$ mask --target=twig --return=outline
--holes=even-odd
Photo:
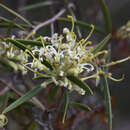
[[[49,24],[54,23],[52,22],[56,21],[56,19],[65,13],[66,9],[64,8],[62,9],[54,16],[46,21],[42,23],[41,23],[35,27],[34,28],[30,34],[34,34],[35,33],[42,27]],[[73,5],[69,4],[68,7],[69,8]]]
[[[9,92],[9,88],[7,87],[6,87],[0,91],[0,96],[4,95],[8,90]]]
[[[60,12],[55,15],[55,16],[44,22],[39,24],[36,26],[34,28],[27,36],[25,39],[27,40],[28,39],[32,36],[42,27],[49,24],[53,23],[56,19],[62,15],[63,15],[66,10],[67,9],[61,9],[61,11],[58,11]]]
[[[10,85],[6,83],[7,82],[1,79],[0,80],[1,84],[2,83],[9,88],[14,91],[17,95],[22,96],[23,96],[23,94]]]
[[[66,9],[62,9],[58,12],[60,13],[58,13],[53,17],[46,21],[36,26],[32,31],[32,33],[36,33],[40,28],[44,26],[52,23],[59,17],[65,13]]]

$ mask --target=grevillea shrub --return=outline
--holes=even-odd
[[[1,41],[0,42],[0,57],[6,65],[10,66],[16,72],[21,71],[23,76],[27,74],[30,70],[33,73],[33,80],[42,79],[42,82],[39,87],[35,87],[24,95],[15,101],[3,110],[0,116],[0,127],[2,127],[8,123],[8,120],[5,113],[9,112],[28,100],[31,99],[37,101],[33,97],[43,90],[45,91],[48,86],[54,87],[50,93],[50,101],[55,97],[59,89],[62,89],[64,94],[63,95],[65,98],[63,106],[62,123],[64,123],[67,112],[68,107],[70,104],[74,107],[78,107],[86,111],[91,111],[91,107],[75,102],[71,102],[68,95],[71,95],[72,91],[76,91],[78,95],[82,95],[89,94],[93,96],[93,91],[91,86],[88,86],[88,80],[95,80],[95,86],[102,84],[104,87],[107,110],[108,110],[108,119],[110,130],[112,123],[111,106],[109,90],[108,86],[107,79],[110,79],[114,81],[120,81],[124,79],[124,75],[119,79],[114,78],[111,72],[107,71],[109,67],[123,62],[130,59],[130,57],[116,61],[112,62],[108,60],[110,54],[109,49],[103,50],[104,47],[111,38],[111,34],[108,34],[99,44],[95,46],[89,39],[95,29],[94,25],[90,25],[91,30],[87,37],[79,40],[77,35],[74,31],[74,26],[75,22],[72,16],[68,16],[67,20],[71,20],[72,24],[71,30],[66,27],[63,28],[63,33],[61,34],[55,33],[51,36],[40,36],[36,38],[34,36],[36,32],[31,33],[27,36],[28,39],[24,38],[20,38],[15,36],[11,36],[10,38],[6,38],[0,37]],[[43,107],[46,111],[46,107],[42,105],[42,109]],[[26,22],[29,23],[25,19],[21,18]],[[7,8],[2,5],[2,7]]]

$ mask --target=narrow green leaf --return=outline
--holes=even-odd
[[[29,25],[32,26],[32,24],[27,20],[23,17],[11,9],[10,9],[4,5],[0,3],[0,7],[1,7],[11,13],[17,17],[22,20]]]
[[[12,20],[8,20],[7,18],[0,16],[0,22],[6,22],[8,23]]]
[[[89,112],[87,111],[91,111],[91,108],[87,106],[84,104],[82,104],[73,102],[71,103],[73,107],[77,107],[83,110]]]
[[[59,87],[58,85],[54,87],[53,87],[50,93],[48,98],[48,102],[51,103],[54,99],[58,91]]]
[[[5,25],[5,27],[9,27],[9,25],[12,22],[12,20],[9,20],[5,18],[0,16],[0,21],[2,21],[2,23],[5,23],[3,25]],[[24,31],[25,31],[25,28],[19,24],[17,24],[15,23],[13,24],[13,28],[16,28],[16,27]],[[0,28],[2,24],[0,24]],[[3,27],[4,27],[4,26]]]
[[[111,33],[112,29],[112,22],[111,18],[110,13],[106,5],[104,0],[100,0],[101,2],[101,7],[104,17],[105,24],[106,32],[107,34]]]
[[[70,75],[68,75],[67,78],[71,81],[77,85],[81,88],[83,89],[89,94],[93,95],[93,92],[92,91],[86,83],[82,81],[77,77]]]
[[[18,48],[23,50],[24,52],[26,49],[31,50],[28,48],[24,45],[18,41],[17,41],[13,39],[7,38],[5,41],[9,42],[13,44],[18,47]]]
[[[39,3],[33,4],[26,6],[22,8],[20,8],[21,11],[25,10],[24,11],[35,9],[41,7],[43,7],[43,2],[41,2]]]
[[[110,92],[108,83],[107,78],[104,74],[101,81],[102,84],[101,84],[104,90],[105,101],[106,105],[107,114],[108,120],[109,130],[112,130],[112,114],[111,101]]]
[[[20,39],[16,39],[16,41],[20,42],[26,45],[37,46],[43,46],[42,42],[33,40],[28,40]],[[46,41],[45,46],[47,45],[51,45],[52,44],[47,42]]]
[[[110,39],[111,38],[111,34],[108,34],[98,45],[92,52],[94,54],[95,54],[101,50],[107,43]]]
[[[8,103],[9,98],[8,93],[7,91],[5,94],[4,92],[4,94],[0,96],[0,113],[5,109]]]
[[[26,30],[23,28],[30,28],[30,26],[27,26],[23,24],[15,24],[14,23],[13,28],[18,28],[24,31]],[[0,24],[0,27],[3,28],[8,28],[10,26],[9,23],[2,23],[4,24]]]
[[[68,92],[65,92],[65,97],[64,108],[62,118],[62,123],[64,124],[67,111],[69,102]]]
[[[39,41],[29,40],[20,39],[16,39],[16,41],[23,43],[25,45],[40,46],[42,46],[42,42]]]
[[[81,21],[77,20],[73,22],[76,23],[75,24],[84,28],[88,29],[92,29],[91,25]],[[61,18],[57,18],[58,21],[62,21],[68,23],[70,23],[71,25],[72,21],[70,19],[59,17]],[[102,34],[105,34],[105,32],[99,28],[97,27],[95,27],[95,31]]]
[[[28,92],[23,96],[18,99],[6,108],[4,109],[3,113],[6,113],[12,110],[21,105],[21,104],[25,102],[39,93],[43,88],[41,87],[36,87],[34,88]]]
[[[41,2],[29,5],[28,5],[24,7],[19,9],[20,11],[24,11],[22,10],[26,11],[38,8],[42,7],[43,8],[45,6],[54,4],[57,3],[52,1],[48,2],[50,1],[44,1],[46,2]]]
[[[6,37],[9,37],[11,34],[13,28],[16,21],[16,19],[13,19],[13,20],[9,22],[9,27],[7,28]]]
[[[108,124],[109,130],[112,130],[112,114],[111,101],[110,92],[108,83],[107,78],[104,74],[103,77],[101,79],[101,88],[103,88],[104,92],[105,101],[106,105],[107,116],[108,120]],[[108,47],[109,53],[104,57],[106,61],[106,63],[110,63],[109,62],[111,58],[111,52],[110,54],[111,50],[111,46],[110,43]],[[107,73],[109,68],[107,67],[105,67],[104,66],[103,71]]]
[[[0,64],[4,67],[9,71],[12,69],[12,66],[10,66],[9,61],[7,58],[0,57]]]

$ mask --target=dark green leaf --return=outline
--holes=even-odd
[[[0,16],[0,20],[1,22],[0,27],[7,27],[8,28],[10,24],[12,21],[13,20],[9,20],[5,18]],[[31,26],[28,25],[26,26],[25,27],[23,25],[25,24],[20,24],[22,25],[14,23],[13,26],[13,28],[18,28],[24,31],[25,31],[25,28],[26,27],[26,28]]]
[[[94,54],[95,54],[101,50],[106,44],[110,39],[111,38],[111,34],[108,34],[98,45],[92,52]]]
[[[34,88],[28,92],[23,96],[18,99],[6,108],[4,109],[3,113],[6,113],[14,109],[19,106],[23,103],[30,99],[39,93],[43,88],[41,87],[36,87]]]
[[[104,17],[105,24],[106,32],[107,34],[111,33],[112,29],[112,22],[111,18],[110,13],[106,5],[104,0],[100,0],[101,2],[101,7]]]
[[[77,77],[70,75],[68,75],[67,78],[71,81],[77,85],[81,88],[83,89],[89,94],[93,95],[93,92],[92,91],[86,83],[82,81]]]
[[[103,88],[104,92],[104,94],[106,106],[107,115],[108,121],[109,130],[112,130],[112,115],[111,100],[109,86],[107,79],[107,76],[106,78],[105,73],[101,79],[101,88]],[[108,47],[109,53],[104,57],[107,64],[108,62],[109,64],[109,62],[111,58],[111,52],[110,54],[111,50],[111,46],[110,43]],[[106,74],[107,73],[109,68],[108,67],[104,67],[103,70]]]
[[[4,67],[9,71],[14,67],[10,66],[9,61],[7,58],[0,57],[0,64]]]
[[[109,130],[112,130],[112,114],[111,101],[110,92],[108,83],[107,78],[104,74],[101,81],[102,84],[101,84],[104,90],[104,93],[106,105],[107,114],[108,120]]]
[[[49,103],[53,101],[58,91],[59,87],[58,85],[54,87],[53,87],[49,95],[48,101]]]
[[[4,40],[13,44],[24,51],[27,49],[27,50],[31,50],[29,49],[24,45],[18,41],[8,38],[9,39]]]
[[[43,46],[42,43],[43,42],[31,40],[17,39],[15,40],[17,41],[24,44],[25,45],[38,46]],[[46,42],[45,45],[51,45],[51,43]]]
[[[48,2],[50,1],[44,1],[46,2],[41,2],[29,5],[26,6],[22,8],[20,8],[20,11],[24,11],[22,10],[26,11],[38,8],[42,7],[43,8],[45,6],[54,4],[57,3],[52,1]]]
[[[84,28],[88,29],[92,29],[91,25],[88,24],[84,22],[76,20],[77,21],[74,21],[75,24]],[[67,23],[71,23],[73,22],[69,19],[65,18],[57,18],[57,20],[62,21]],[[105,34],[105,32],[99,28],[97,27],[95,27],[95,31],[102,34]]]
[[[1,7],[11,13],[17,17],[22,20],[29,25],[32,26],[32,24],[27,20],[16,12],[10,9],[4,5],[0,3],[0,7]]]
[[[16,19],[13,19],[13,20],[9,22],[9,26],[6,33],[6,37],[9,37],[11,34],[13,28],[16,21]]]
[[[73,102],[71,103],[73,107],[77,107],[88,112],[89,111],[91,111],[91,108],[83,104]]]
[[[14,28],[18,28],[25,31],[24,27],[27,28],[28,28],[30,27],[23,24],[14,24],[13,26]],[[4,24],[0,24],[0,27],[3,28],[8,28],[10,26],[9,23],[2,23]]]
[[[4,93],[4,94],[0,96],[0,113],[2,113],[2,112],[6,107],[8,103],[9,97],[8,96],[8,92]]]
[[[63,112],[62,119],[62,121],[63,125],[65,121],[65,117],[67,112],[69,102],[68,93],[69,92],[65,92],[65,99]]]

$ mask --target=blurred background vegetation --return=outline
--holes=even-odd
[[[78,101],[92,105],[99,104],[99,108],[91,115],[78,110],[76,111],[70,107],[70,113],[74,114],[68,118],[68,124],[62,125],[58,118],[55,123],[53,116],[55,115],[54,111],[56,103],[52,103],[51,105],[47,105],[45,100],[49,92],[43,92],[38,96],[39,100],[49,108],[50,107],[49,111],[43,113],[43,112],[34,106],[30,108],[26,104],[13,111],[9,114],[9,123],[6,129],[11,130],[38,130],[42,129],[49,130],[66,130],[64,129],[72,130],[106,130],[106,122],[104,114],[105,113],[104,106],[103,94],[96,87],[94,97],[87,96],[83,97],[76,97],[77,95],[72,96],[71,98],[77,98]],[[36,0],[0,0],[0,2],[19,13],[30,21],[36,24],[43,22],[49,19],[58,13],[61,9],[66,8],[70,5],[72,6],[71,10],[67,10],[62,16],[70,15],[74,14],[77,20],[85,22],[89,24],[93,24],[103,29],[105,28],[103,15],[101,9],[100,0]],[[113,130],[130,130],[130,101],[129,103],[130,95],[130,71],[129,67],[130,65],[130,61],[118,65],[117,66],[111,67],[110,71],[113,72],[115,77],[120,77],[121,73],[125,74],[125,78],[122,82],[118,82],[109,81],[111,94],[112,98],[113,122]],[[126,57],[130,55],[130,37],[123,37],[117,34],[119,28],[125,25],[130,19],[130,10],[129,6],[130,4],[130,0],[105,0],[106,3],[109,9],[112,21],[112,28],[111,35],[112,33],[111,49],[111,60],[117,60]],[[30,88],[38,82],[30,80],[31,74],[23,77],[20,73],[15,74],[13,71],[9,73],[1,67],[0,70],[0,78],[6,81],[3,85],[7,85],[7,82],[11,86],[13,86],[23,93],[30,89]],[[52,34],[53,32],[62,33],[62,28],[68,26],[66,27],[71,27],[71,25],[60,21],[56,21],[49,25],[45,26],[39,30],[37,35],[47,36]],[[94,33],[91,38],[91,39],[95,45],[104,38],[105,34]],[[10,13],[0,8],[0,15],[7,18],[11,20],[16,19]],[[87,37],[89,30],[83,27],[81,28],[79,27],[76,31],[82,34],[78,36]],[[0,111],[2,111],[3,103],[3,99],[6,100],[6,94],[0,98]],[[7,28],[0,28],[0,35],[6,36]],[[11,92],[9,103],[13,101],[17,98],[17,95],[13,93],[13,98]],[[14,29],[11,33],[18,36],[18,29]],[[22,23],[19,19],[17,23]],[[59,101],[60,93],[57,98]],[[35,4],[35,6],[31,6],[29,5]],[[4,86],[0,83],[0,87]],[[58,113],[59,117],[60,119],[60,113]],[[5,107],[7,101],[5,101]],[[74,113],[78,112],[77,115]]]

